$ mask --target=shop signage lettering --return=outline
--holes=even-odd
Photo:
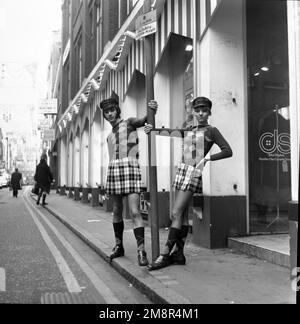
[[[57,114],[57,99],[55,98],[51,98],[49,99],[44,99],[40,100],[39,107],[39,113],[42,114],[50,114],[48,115],[55,114],[53,115]]]
[[[266,154],[271,155],[277,153],[277,155],[289,155],[291,152],[290,135],[286,133],[278,133],[278,130],[274,130],[274,132],[273,133],[269,132],[262,134],[259,140],[259,146],[262,152]]]
[[[137,18],[136,23],[136,31],[137,37],[136,35],[136,40],[138,40],[144,37],[157,32],[157,14],[156,10],[153,10]]]
[[[46,141],[54,141],[55,139],[55,130],[53,129],[47,129],[49,130],[44,130],[43,136],[43,140]]]

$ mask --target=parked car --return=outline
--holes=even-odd
[[[1,174],[0,177],[0,189],[8,187],[7,186],[7,179],[6,174]]]

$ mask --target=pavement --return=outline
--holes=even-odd
[[[186,266],[174,265],[155,271],[149,272],[146,268],[137,266],[137,258],[136,243],[132,228],[132,221],[125,218],[124,244],[125,256],[114,260],[110,265],[127,279],[131,284],[144,294],[155,304],[177,304],[182,305],[197,304],[296,304],[296,294],[292,289],[289,269],[230,249],[209,250],[193,244],[191,233],[188,237],[185,249],[187,262]],[[109,256],[115,244],[112,222],[112,215],[101,207],[94,207],[57,194],[53,191],[46,199],[49,204],[45,208],[96,251],[100,257],[110,263]],[[146,221],[145,245],[149,261],[152,262],[151,241],[151,229]],[[168,229],[159,229],[160,245],[162,250],[167,238]]]

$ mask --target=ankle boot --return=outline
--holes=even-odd
[[[183,265],[185,265],[186,264],[186,260],[185,256],[183,252],[183,249],[180,248],[180,249],[170,255],[170,257],[172,264]]]
[[[147,266],[149,263],[147,257],[147,255],[145,251],[138,251],[138,262],[139,266]]]
[[[116,245],[113,249],[112,254],[110,256],[110,261],[111,261],[116,258],[118,258],[124,256],[125,253],[123,245],[117,244],[119,245]]]

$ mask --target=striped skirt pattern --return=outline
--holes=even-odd
[[[109,163],[108,170],[106,188],[106,193],[109,195],[123,195],[135,193],[141,193],[141,175],[139,163],[137,159],[131,158],[124,158],[117,160],[113,160]]]
[[[201,170],[195,168],[195,167],[188,165],[184,163],[182,163],[178,165],[178,167],[175,179],[173,185],[173,186],[176,190],[185,191],[190,191],[194,193],[201,193],[202,191],[202,174]]]

